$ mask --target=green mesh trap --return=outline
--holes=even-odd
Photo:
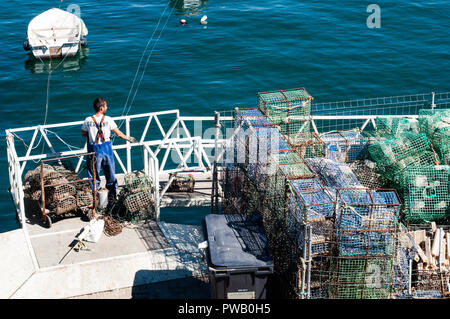
[[[136,193],[140,192],[145,191],[149,192],[152,188],[152,186],[151,179],[142,171],[134,171],[136,172],[127,173],[124,177],[124,185],[130,193]]]
[[[427,137],[425,134],[410,132],[404,132],[390,139],[382,140],[368,146],[368,148],[370,155],[375,162],[379,165],[386,166],[395,164],[399,161],[407,157],[427,151],[431,151],[429,142]]]
[[[311,115],[311,110],[312,98],[304,88],[300,88],[298,89],[283,90],[267,92],[261,92],[257,94],[258,98],[258,108],[275,124],[281,123],[288,121],[304,120]]]
[[[395,136],[402,133],[410,131],[418,133],[419,131],[419,125],[417,120],[395,117],[382,117],[384,118],[377,117],[375,120],[376,129],[375,134],[381,137],[390,137]]]
[[[449,191],[450,175],[450,166],[434,166],[413,166],[407,168],[407,175],[408,183],[407,194],[405,202],[406,210],[406,219],[414,223],[438,221],[445,219],[449,216],[450,195]]]
[[[393,288],[393,258],[376,258],[372,257],[352,258],[343,258],[339,257],[332,260],[330,286],[329,290],[330,294],[330,298],[337,299],[386,299],[390,298]]]

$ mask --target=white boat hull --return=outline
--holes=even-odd
[[[23,48],[31,50],[33,54],[36,58],[43,59],[64,58],[76,55],[81,44],[85,43],[84,38],[88,33],[87,29],[82,19],[75,15],[66,11],[57,8],[53,8],[42,13],[31,20],[28,26],[27,35],[27,41]]]
[[[31,50],[34,56],[39,59],[49,59],[71,57],[75,56],[78,52],[80,44],[78,43],[72,43],[70,44],[66,44],[60,47],[53,47],[47,48],[46,46],[36,47],[32,47]]]

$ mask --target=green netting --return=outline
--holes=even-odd
[[[310,121],[305,122],[297,122],[282,124],[278,125],[277,127],[285,138],[289,145],[303,158],[321,157],[325,156],[325,144],[317,134],[313,132],[310,132]]]
[[[368,149],[371,157],[378,165],[385,166],[393,165],[405,158],[412,156],[417,156],[423,152],[427,151],[431,151],[430,145],[427,137],[425,134],[410,132],[404,132],[390,139],[381,140],[369,146]]]
[[[412,166],[407,168],[407,173],[408,183],[407,194],[405,202],[406,210],[406,218],[412,223],[439,221],[449,217],[450,207],[450,195],[449,191],[450,175],[450,166]]]
[[[450,123],[450,109],[443,109],[439,110],[419,110],[419,115],[418,120],[420,131],[426,135],[431,138],[436,130],[444,127],[448,127]]]
[[[258,93],[258,108],[275,124],[285,122],[287,118],[289,121],[294,120],[301,120],[311,115],[311,104],[312,98],[304,88],[299,89],[284,90],[268,92],[262,92]]]
[[[378,117],[375,119],[376,129],[375,134],[381,137],[385,137],[394,136],[404,132],[410,131],[418,133],[419,131],[419,126],[417,120],[408,119],[404,118],[393,118],[395,117],[383,118]]]
[[[278,151],[270,152],[268,159],[269,167],[268,174],[275,173],[279,171],[283,174],[286,179],[295,179],[302,178],[313,177],[314,175],[308,167],[300,156],[294,151],[289,150],[287,151]]]
[[[437,155],[432,152],[422,152],[424,153],[415,154],[405,158],[401,160],[390,166],[384,167],[382,174],[384,178],[399,184],[399,186],[403,188],[407,187],[408,182],[407,179],[407,168],[413,166],[435,165]]]
[[[136,172],[127,173],[124,177],[124,185],[130,193],[136,193],[144,191],[149,191],[152,189],[152,185],[151,180],[143,171],[134,171]]]
[[[332,262],[331,271],[330,297],[337,299],[386,299],[390,297],[393,287],[393,258],[369,258],[337,258]]]

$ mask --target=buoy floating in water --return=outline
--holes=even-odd
[[[207,16],[205,15],[201,18],[200,23],[203,24],[207,24]]]
[[[186,20],[185,19],[181,19],[180,22],[181,25],[185,25],[186,24]]]

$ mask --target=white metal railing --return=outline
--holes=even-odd
[[[128,141],[124,144],[113,145],[113,152],[119,166],[124,174],[131,172],[133,160],[132,154],[132,148],[140,148],[142,152],[142,162],[144,171],[151,177],[155,185],[153,194],[157,209],[157,214],[159,218],[159,208],[161,199],[178,173],[183,172],[211,172],[214,159],[213,150],[216,146],[214,137],[207,139],[193,135],[197,133],[204,133],[204,127],[197,132],[191,132],[188,128],[188,123],[198,121],[203,124],[209,122],[213,125],[214,117],[181,117],[178,109],[159,112],[113,117],[114,121],[125,121],[125,134],[130,136],[131,128],[134,120],[146,120],[145,124],[136,143],[132,143]],[[74,131],[73,135],[78,135],[83,121],[42,125],[6,130],[9,180],[11,185],[10,189],[17,215],[22,223],[25,219],[24,204],[23,174],[27,164],[31,161],[37,161],[48,158],[83,154],[88,149],[86,143],[81,149],[68,149],[67,142],[63,150],[56,150],[47,133],[52,129],[64,128],[66,130],[72,127]],[[33,149],[37,149],[36,142],[38,138],[44,142],[51,152],[40,154],[32,154]],[[15,143],[15,139],[19,139],[26,145],[24,154],[18,154]],[[163,189],[159,189],[161,174],[169,174],[170,178]],[[163,128],[161,116],[172,116],[167,122],[171,125],[167,131]],[[32,132],[31,140],[28,145],[19,135],[25,133],[29,134]],[[179,160],[175,168],[166,167],[170,160],[174,165],[173,153]],[[80,157],[75,169],[78,173],[83,163],[83,157]],[[152,136],[147,138],[152,122],[156,124],[156,128],[152,129]],[[125,157],[119,155],[119,150],[125,150]],[[193,161],[188,160],[191,156],[195,157]],[[162,157],[161,161],[158,157]]]

